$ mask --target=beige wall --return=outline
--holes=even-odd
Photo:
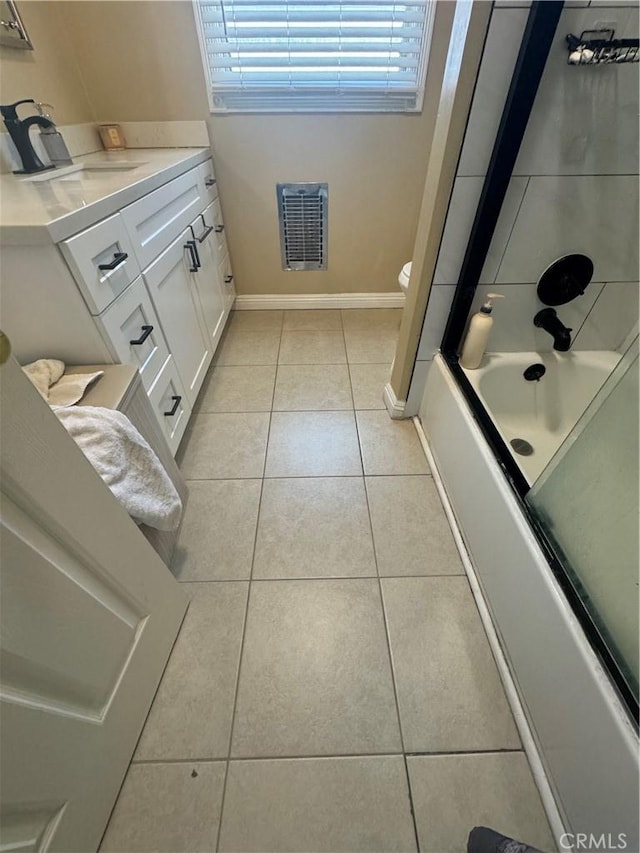
[[[324,293],[398,291],[397,276],[403,264],[411,259],[433,124],[429,111],[419,116],[355,115],[263,115],[213,117],[208,121],[238,290],[243,293]],[[329,190],[329,215],[328,270],[313,272],[285,272],[281,266],[275,183],[289,181],[328,181]]]
[[[56,2],[35,2],[31,1],[18,3],[20,14],[34,47],[33,51],[0,46],[0,102],[4,104],[27,98],[54,104],[54,119],[61,124],[76,124],[94,120],[94,115],[79,70],[73,47],[73,37],[66,27]],[[24,105],[25,114],[29,115],[29,107]]]
[[[102,121],[204,120],[208,114],[207,94],[191,0],[81,0],[81,2],[56,2],[73,35],[76,53],[97,118]]]
[[[85,0],[81,2],[50,1],[46,3],[23,2],[20,7],[36,41],[35,64],[28,87],[65,110],[55,113],[60,123],[96,119],[104,121],[208,120],[237,285],[240,293],[297,293],[398,291],[397,276],[402,264],[411,258],[433,130],[454,3],[442,2],[438,5],[424,110],[421,115],[210,115],[191,0]],[[327,181],[329,185],[329,270],[299,273],[281,271],[275,186],[278,181]],[[65,40],[55,45],[46,29],[66,33]],[[78,78],[75,59],[79,65],[89,101]],[[65,47],[64,59],[53,60],[62,43]],[[0,66],[3,78],[8,65],[3,55]],[[48,86],[56,89],[55,97],[43,91]],[[33,15],[31,7],[48,7]]]

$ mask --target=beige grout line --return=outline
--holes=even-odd
[[[276,370],[272,392],[271,408],[266,438],[259,498],[254,535],[253,548],[245,609],[243,623],[237,670],[228,746],[219,816],[215,850],[219,850],[220,840],[223,822],[228,776],[236,717],[237,706],[240,684],[242,664],[249,614],[254,566],[261,512],[268,451],[277,374]],[[284,314],[283,312],[278,347],[278,358],[282,339],[282,326],[284,322]]]

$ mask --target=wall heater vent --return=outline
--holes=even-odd
[[[278,183],[277,190],[282,266],[283,270],[322,270],[327,268],[328,185],[324,183]]]

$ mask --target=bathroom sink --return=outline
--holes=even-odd
[[[50,170],[32,175],[22,180],[29,182],[49,182],[63,180],[91,179],[107,174],[132,171],[146,164],[142,162],[132,163],[128,161],[111,161],[102,163],[79,164]]]

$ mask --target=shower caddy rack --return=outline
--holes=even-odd
[[[614,39],[615,31],[611,29],[602,29],[600,30],[586,30],[582,32],[579,38],[571,33],[566,36],[566,40],[569,50],[569,55],[567,61],[568,65],[591,65],[636,63],[640,61],[639,51],[640,39]],[[601,36],[598,38],[587,38],[588,34]],[[608,38],[603,37],[608,34]]]

